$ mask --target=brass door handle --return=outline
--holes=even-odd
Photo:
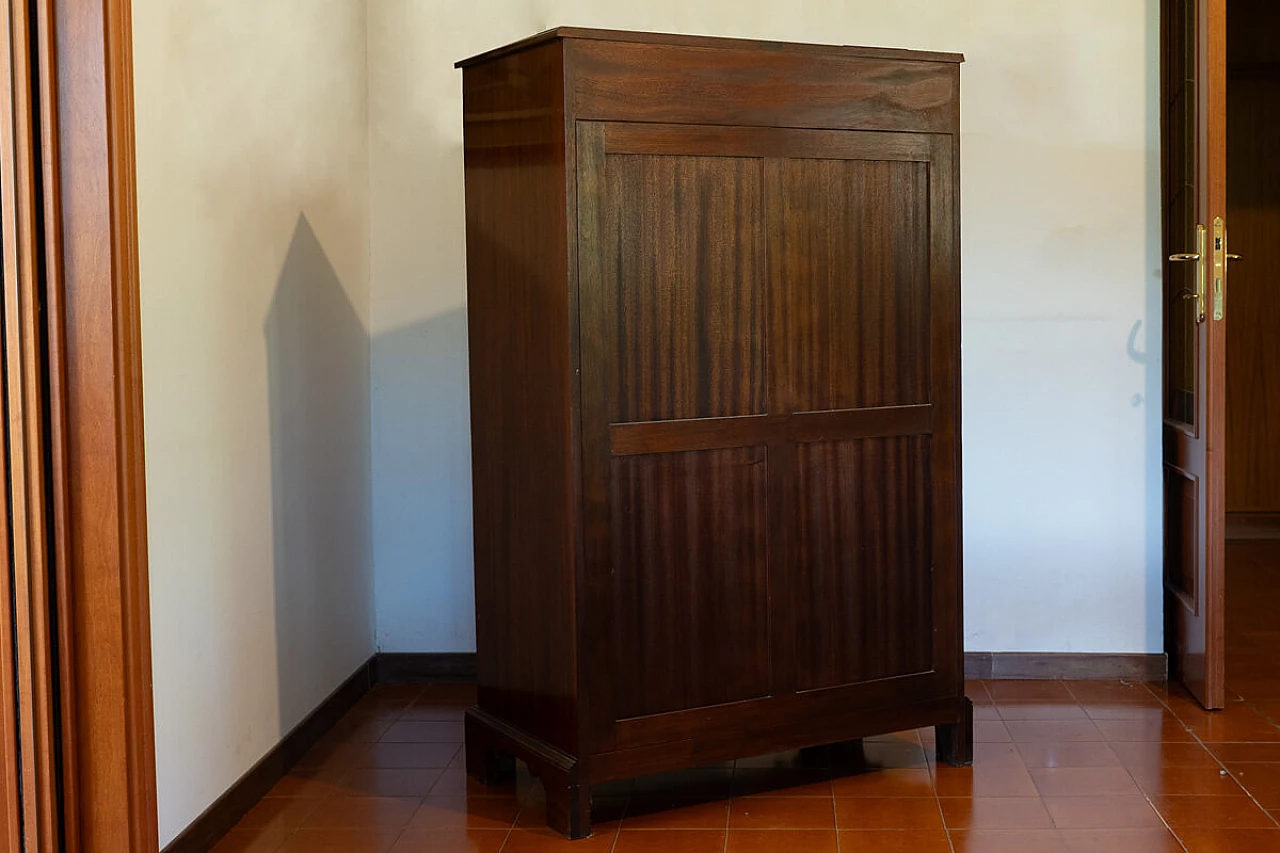
[[[1226,256],[1228,260],[1237,261],[1242,261],[1244,260],[1243,256],[1238,254],[1228,253]]]
[[[1202,225],[1197,224],[1195,228],[1196,252],[1188,253],[1176,253],[1169,256],[1169,260],[1175,262],[1196,262],[1194,292],[1185,294],[1185,298],[1195,298],[1195,322],[1204,322],[1206,311],[1206,272],[1208,252],[1207,239],[1207,229]]]

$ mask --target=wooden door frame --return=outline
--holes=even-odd
[[[35,783],[38,825],[27,833],[27,852],[62,850],[71,853],[156,853],[158,846],[147,561],[132,83],[132,30],[130,0],[7,0],[8,84],[9,176],[5,184],[6,330],[9,377],[26,377],[25,397],[10,396],[9,445],[21,439],[28,464],[25,526],[20,539],[29,546],[21,561],[13,559],[15,586],[30,581],[24,612],[30,615],[26,655],[19,649],[17,669],[28,668],[37,706],[34,719],[21,724],[40,747],[28,772]]]
[[[1226,557],[1225,544],[1226,522],[1226,333],[1228,329],[1230,299],[1225,297],[1228,309],[1221,320],[1207,320],[1203,391],[1207,410],[1203,424],[1207,432],[1206,479],[1209,485],[1206,530],[1205,608],[1207,612],[1206,665],[1207,699],[1203,702],[1209,711],[1226,707],[1225,669],[1226,617]],[[1201,178],[1212,262],[1208,268],[1209,296],[1214,299],[1216,264],[1220,263],[1224,290],[1227,283],[1226,246],[1216,247],[1213,222],[1218,219],[1227,222],[1226,124],[1227,88],[1226,69],[1227,39],[1226,17],[1228,0],[1204,0],[1202,23],[1205,58],[1205,76],[1201,86],[1206,124],[1201,133],[1208,173]]]

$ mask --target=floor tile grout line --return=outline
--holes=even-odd
[[[1169,833],[1184,851],[1188,849],[1185,842],[1177,831],[1172,827],[1151,798],[1150,794],[1145,790],[1133,773],[1133,769],[1122,760],[1121,765],[1141,795]],[[1107,741],[1109,747],[1111,742]]]
[[[1276,826],[1280,828],[1280,820],[1261,804],[1253,793],[1226,765],[1208,746],[1196,733],[1192,731],[1192,736],[1219,766],[1221,773],[1225,773],[1230,778],[1243,790],[1245,794]]]
[[[729,835],[731,828],[733,809],[734,797],[734,784],[737,774],[737,760],[735,760],[730,774],[729,787],[728,804],[726,809],[725,826],[725,836],[722,848],[722,853],[727,853],[729,842]]]
[[[941,805],[941,799],[938,789],[936,777],[936,773],[931,773],[930,781],[934,796],[935,804],[938,809],[939,815],[948,847],[951,853],[955,853],[955,842],[952,835],[951,828],[948,826],[944,812]],[[926,767],[929,766],[927,748],[925,754]],[[937,762],[937,750],[935,741],[934,761]],[[970,768],[973,766],[971,761]]]
[[[1249,798],[1276,826],[1280,828],[1280,820],[1268,810],[1264,808],[1251,791],[1236,777],[1219,757],[1177,714],[1167,702],[1152,690],[1149,683],[1144,685],[1150,693],[1168,709],[1190,734],[1194,741],[1199,744],[1218,766],[1222,772],[1226,772],[1241,788]],[[1183,844],[1181,837],[1175,833],[1175,837]]]
[[[1155,805],[1134,776],[1131,768],[1121,760],[1120,765],[1148,805],[1157,816],[1166,830],[1183,850],[1186,853],[1187,849],[1185,842],[1168,823],[1164,816]],[[1091,717],[1078,696],[1069,683],[1063,680],[1064,688],[1085,714],[1087,718],[1091,721],[1103,736],[1103,741],[1114,754],[1115,752],[1112,742]],[[1066,828],[1059,826],[1057,818],[1056,819],[1050,811],[1049,816],[1055,832],[1063,849],[1067,849],[1067,842],[1064,832]],[[1045,796],[1033,774],[1032,779],[1042,804],[1044,802]],[[1151,694],[1150,690],[1144,683],[1143,687]],[[1125,680],[1121,678],[1120,683],[1125,684]],[[1017,751],[1021,754],[1020,745]],[[1163,701],[1155,697],[1163,705]],[[1045,806],[1048,812],[1047,803]]]
[[[835,772],[834,761],[828,761],[832,766],[828,768],[828,782],[830,789],[833,822],[832,824],[835,837],[835,845],[836,853],[841,853],[841,838],[839,816],[834,792],[835,780]]]
[[[527,807],[535,786],[531,785],[522,798],[505,836],[501,845],[499,845],[499,853],[505,849],[507,844],[517,825],[522,814]]]

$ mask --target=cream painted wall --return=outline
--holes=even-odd
[[[166,844],[374,652],[375,644],[369,509],[369,287],[367,69],[364,3],[347,0],[133,0],[144,377],[154,680],[161,841]]]
[[[1161,649],[1159,356],[1158,253],[1157,8],[1156,0],[796,0],[792,2],[655,0],[474,0],[468,3],[378,0],[369,5],[372,251],[373,512],[379,647],[397,651],[466,651],[474,648],[468,448],[460,81],[452,61],[553,26],[576,25],[961,51],[969,58],[963,70],[963,284],[966,643],[970,650],[1149,652]]]

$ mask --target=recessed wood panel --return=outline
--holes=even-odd
[[[1197,504],[1198,496],[1198,480],[1174,468],[1166,466],[1164,472],[1164,522],[1166,546],[1164,579],[1166,588],[1181,599],[1194,611],[1197,607],[1198,588],[1197,567],[1199,544]]]
[[[770,192],[771,268],[780,289],[785,345],[785,373],[793,386],[793,407],[800,411],[920,404],[929,402],[929,219],[928,164],[908,161],[795,159],[776,163],[777,192]]]
[[[797,451],[794,585],[795,592],[797,688],[811,690],[931,671],[933,635],[930,524],[930,457],[928,436],[801,444]]]
[[[613,350],[608,353],[612,422],[629,422],[758,414],[765,411],[764,346],[762,161],[751,158],[615,155],[605,158],[604,199],[599,213],[604,219],[600,292],[605,327],[610,330]]]
[[[618,719],[719,704],[766,695],[770,687],[766,493],[766,449],[752,448],[617,458],[613,464],[611,507],[614,588],[615,672],[627,674],[615,680],[615,713]]]

